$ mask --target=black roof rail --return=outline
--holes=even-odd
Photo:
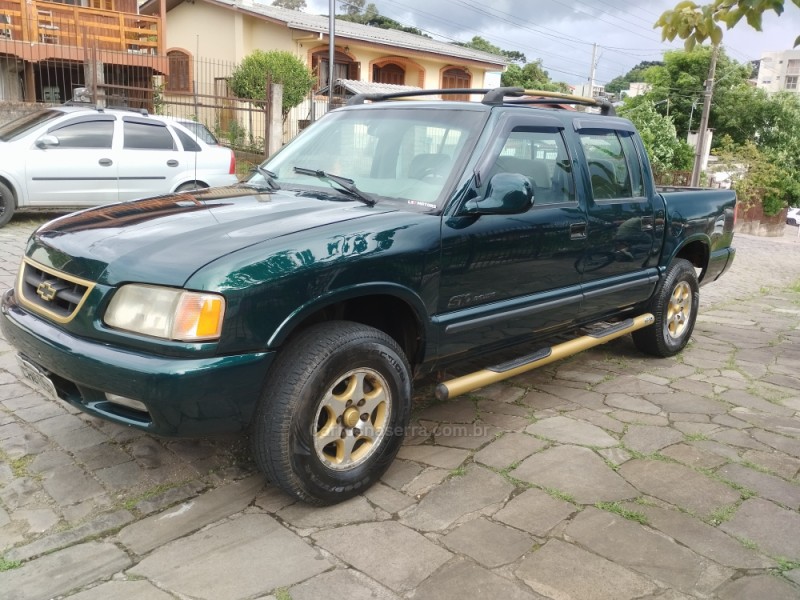
[[[497,88],[459,88],[414,90],[386,93],[370,93],[356,94],[346,102],[347,106],[362,104],[367,101],[378,102],[394,99],[411,98],[421,96],[467,94],[483,94],[482,104],[497,106],[508,104],[572,104],[599,107],[604,116],[615,116],[614,106],[605,98],[593,98],[543,90],[528,90],[517,87],[499,87]],[[507,100],[508,96],[515,98]]]

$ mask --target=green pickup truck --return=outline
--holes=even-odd
[[[237,185],[107,205],[58,218],[37,229],[29,240],[15,288],[3,294],[1,323],[4,336],[18,351],[22,374],[39,388],[95,416],[163,436],[193,436],[249,430],[256,460],[268,479],[308,503],[329,505],[357,494],[379,479],[398,451],[410,416],[413,379],[451,364],[524,342],[538,351],[441,384],[436,393],[443,400],[627,333],[643,352],[666,357],[681,351],[691,336],[699,304],[699,286],[717,279],[731,266],[736,195],[728,190],[657,192],[642,142],[633,125],[600,101],[503,88],[483,91],[483,102],[394,101],[393,95],[354,97],[347,106],[330,112]],[[552,347],[547,340],[567,333],[577,338]],[[565,104],[593,106],[596,114],[565,108]]]

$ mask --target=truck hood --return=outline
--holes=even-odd
[[[232,186],[164,196],[108,205],[78,212],[53,220],[37,230],[30,240],[27,255],[37,262],[101,284],[114,285],[128,281],[141,281],[156,284],[182,286],[196,271],[215,259],[294,232],[303,231],[392,211],[378,207],[371,207],[333,195],[289,191],[265,192],[242,186]]]

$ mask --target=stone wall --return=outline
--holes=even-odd
[[[27,114],[40,110],[49,106],[49,104],[24,102],[14,102],[0,101],[0,125],[4,124]]]
[[[737,205],[737,220],[735,231],[736,232],[767,237],[780,237],[784,235],[786,218],[788,209],[784,208],[781,212],[773,216],[768,216],[763,213],[762,205],[760,203],[743,210],[741,203]]]

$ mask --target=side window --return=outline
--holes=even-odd
[[[498,173],[518,173],[528,177],[534,189],[534,206],[575,201],[575,190],[571,164],[560,130],[547,128],[515,127],[506,140],[490,172],[490,177]]]
[[[591,179],[594,200],[640,197],[644,196],[641,166],[631,136],[625,132],[603,131],[604,132],[581,133],[580,138],[586,158]]]
[[[101,121],[86,121],[72,124],[50,131],[50,134],[54,136],[59,140],[59,145],[55,148],[90,148],[111,149],[113,138],[114,122],[110,120],[103,120]]]
[[[148,124],[136,122],[126,122],[124,124],[124,136],[123,149],[130,149],[161,150],[174,150],[175,146],[174,141],[166,126],[159,124]]]
[[[175,131],[183,147],[184,151],[191,152],[197,152],[202,151],[200,147],[189,135],[182,131],[176,128]]]

